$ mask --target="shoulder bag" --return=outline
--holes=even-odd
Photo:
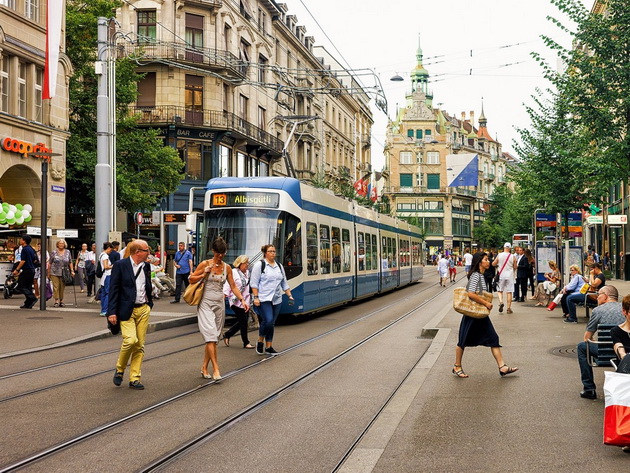
[[[198,281],[194,283],[189,284],[184,293],[183,298],[186,303],[192,306],[198,306],[201,301],[206,281],[208,277],[209,273],[206,273],[203,278]]]
[[[497,288],[499,282],[500,276],[507,263],[510,259],[512,257],[511,253],[506,259],[498,273],[495,276],[493,280],[493,286],[495,289],[496,291],[496,286]]]
[[[69,266],[65,263],[62,268],[62,278],[65,285],[73,285],[74,283],[74,279],[71,274]]]
[[[469,291],[468,287],[459,287],[454,289],[453,302],[453,307],[456,312],[474,318],[484,318],[490,315],[490,309],[483,305],[471,299],[468,295]],[[478,295],[492,304],[493,295],[486,291],[482,291],[482,293]]]

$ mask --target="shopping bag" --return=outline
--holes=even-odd
[[[604,393],[605,397],[604,426],[604,442],[607,445],[622,446],[630,446],[630,375],[624,373],[620,373],[609,371],[605,371]]]
[[[53,295],[53,288],[50,280],[48,279],[47,278],[46,283],[45,296],[47,301],[48,300],[51,299]]]
[[[464,287],[459,287],[454,290],[453,301],[453,307],[456,312],[475,318],[483,318],[489,315],[490,311],[487,307],[469,298],[468,293],[468,289]],[[489,302],[492,302],[493,294],[484,291],[480,296]]]
[[[579,294],[585,294],[589,291],[590,287],[590,284],[586,283],[584,283],[579,292],[581,293]]]
[[[560,292],[548,306],[547,309],[549,311],[553,311],[556,307],[559,303],[560,304],[563,294],[561,293]]]

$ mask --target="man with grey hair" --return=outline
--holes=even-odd
[[[600,288],[597,293],[598,306],[593,310],[586,328],[584,336],[584,340],[577,345],[578,358],[581,374],[581,378],[584,389],[580,394],[581,398],[592,399],[597,399],[596,386],[594,382],[593,371],[587,360],[587,344],[589,343],[588,349],[595,358],[598,354],[598,345],[590,342],[597,331],[599,324],[611,324],[618,325],[626,321],[622,311],[622,304],[618,300],[618,291],[614,286],[608,285]]]

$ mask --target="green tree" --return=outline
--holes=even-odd
[[[120,2],[108,0],[94,0],[90,2],[68,0],[66,8],[67,53],[73,65],[74,71],[69,84],[70,128],[71,135],[67,148],[67,185],[73,192],[67,194],[67,207],[78,209],[92,208],[94,200],[94,177],[96,161],[96,113],[97,79],[94,69],[97,44],[97,18],[101,16],[111,18]],[[174,149],[165,146],[155,130],[138,129],[135,118],[129,116],[128,105],[137,99],[137,82],[143,77],[135,72],[136,66],[130,59],[118,59],[116,67],[117,141],[117,191],[118,207],[127,211],[146,210],[153,208],[159,199],[175,191],[182,177],[183,164]]]
[[[606,14],[591,14],[580,0],[551,0],[576,26],[573,36],[574,40],[571,48],[564,48],[549,37],[543,37],[548,47],[556,51],[567,66],[567,72],[557,72],[554,67],[536,56],[544,67],[545,75],[562,94],[576,131],[572,134],[578,141],[588,143],[589,147],[584,147],[580,155],[582,164],[590,165],[590,178],[582,184],[589,187],[593,200],[600,202],[611,184],[626,179],[630,172],[630,67],[630,3],[625,0],[608,0],[603,2]],[[570,29],[554,20],[564,30]]]

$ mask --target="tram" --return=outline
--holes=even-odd
[[[230,263],[240,254],[249,255],[251,265],[262,259],[261,245],[273,244],[277,251],[277,260],[283,264],[295,303],[290,306],[284,297],[281,313],[298,315],[318,311],[391,290],[418,281],[423,277],[421,230],[399,219],[377,213],[354,202],[336,196],[326,189],[316,189],[293,178],[277,177],[260,177],[242,178],[227,177],[210,179],[205,187],[203,221],[197,224],[197,231],[200,238],[200,255],[205,258],[212,257],[211,244],[216,237],[223,237],[229,246],[224,261]]]

